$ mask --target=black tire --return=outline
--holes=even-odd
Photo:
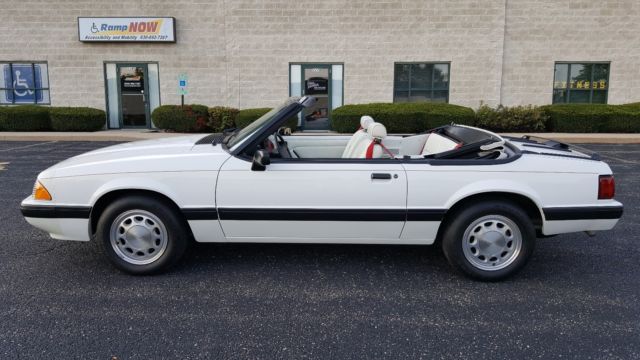
[[[107,257],[114,266],[120,270],[133,275],[145,275],[156,274],[166,270],[178,261],[185,252],[189,241],[186,222],[177,214],[172,205],[152,197],[135,195],[117,199],[106,208],[101,215],[97,224],[96,237],[101,244]],[[134,258],[132,250],[130,255],[119,255],[118,251],[122,254],[127,253],[123,249],[117,250],[121,245],[114,245],[111,241],[112,226],[119,230],[114,222],[129,214],[134,217],[136,212],[150,214],[156,218],[149,222],[162,229],[162,248],[153,256],[158,256],[157,259],[145,259],[152,262],[143,264],[134,264],[124,258]],[[144,257],[151,255],[142,253]],[[156,225],[153,220],[158,220]],[[153,236],[160,236],[149,233]]]
[[[472,278],[484,281],[496,281],[504,279],[513,275],[522,269],[526,264],[534,251],[536,235],[534,226],[526,212],[516,205],[505,201],[497,201],[495,202],[480,202],[465,207],[450,216],[452,217],[443,233],[442,242],[443,251],[449,263],[464,274]],[[485,224],[489,224],[492,217],[497,220],[496,227],[501,220],[507,219],[511,222],[506,226],[515,226],[521,235],[519,250],[503,247],[508,256],[504,261],[497,256],[489,255],[483,258],[480,242],[481,240],[472,239],[475,231],[483,231]],[[508,238],[500,238],[500,231],[488,229],[482,239],[482,244],[487,244],[484,239],[493,236],[497,237],[496,244],[509,244]],[[496,269],[479,268],[479,266],[492,267],[490,266],[504,267]],[[516,229],[512,232],[508,231],[507,234],[516,234]],[[467,256],[475,260],[476,264],[467,258]],[[489,261],[488,256],[496,261]],[[485,251],[493,251],[492,247]],[[469,255],[464,255],[466,250]],[[465,238],[466,231],[469,232]],[[466,240],[470,244],[465,244]],[[495,245],[499,250],[499,245]],[[485,218],[489,220],[480,220]],[[478,245],[469,245],[473,243]],[[486,261],[486,265],[482,262]]]

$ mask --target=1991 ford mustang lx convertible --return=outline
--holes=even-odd
[[[409,136],[387,136],[385,125],[363,115],[360,129],[350,136],[314,135],[285,135],[281,128],[285,121],[316,102],[314,97],[292,98],[246,127],[222,134],[196,135],[115,145],[71,158],[39,173],[32,195],[22,201],[21,210],[27,221],[56,239],[86,241],[94,238],[102,243],[107,256],[117,268],[136,275],[161,272],[181,258],[189,242],[220,242],[394,244],[430,245],[439,242],[451,265],[477,280],[500,280],[520,270],[531,256],[536,238],[569,232],[611,230],[623,213],[622,204],[614,200],[614,180],[611,169],[595,155],[561,143],[529,137],[509,138],[476,128],[452,124]]]

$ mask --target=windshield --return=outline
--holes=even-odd
[[[243,140],[260,128],[271,119],[272,117],[288,104],[284,104],[271,110],[242,129],[237,130],[228,136],[224,141],[228,148],[231,148],[237,144],[241,143]]]

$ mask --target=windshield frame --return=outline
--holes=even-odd
[[[302,110],[305,106],[297,101],[293,101],[289,100],[280,106],[275,108],[253,122],[243,129],[230,135],[228,141],[224,144],[225,148],[233,155],[237,155],[241,154],[251,147],[256,147],[259,142],[274,132],[288,119]],[[248,130],[243,132],[243,130],[252,127]],[[242,138],[237,136],[243,134]]]
[[[269,111],[245,127],[244,128],[235,130],[224,139],[223,142],[228,148],[232,148],[237,145],[241,143],[248,137],[257,130],[258,130],[285,106],[287,106],[284,104],[279,107],[274,108]]]

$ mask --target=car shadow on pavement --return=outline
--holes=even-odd
[[[184,257],[173,267],[166,272],[155,277],[168,275],[172,278],[183,278],[255,273],[262,274],[268,273],[294,277],[304,273],[314,272],[326,276],[339,276],[347,272],[352,279],[368,279],[368,275],[377,274],[400,281],[412,278],[428,279],[434,282],[467,279],[451,267],[445,258],[440,246],[400,245],[280,244],[236,243],[192,243]],[[585,247],[575,251],[575,245],[563,245],[567,239],[538,239],[536,251],[527,266],[516,276],[503,282],[518,282],[528,280],[547,280],[573,278],[606,270],[596,266],[601,260],[596,250]],[[67,264],[55,271],[86,271],[96,275],[101,273],[117,277],[131,277],[115,269],[104,257],[100,244],[94,241],[90,243],[65,242],[53,245],[35,255],[41,258],[50,256],[55,258],[55,264]],[[132,278],[147,279],[137,276]]]

